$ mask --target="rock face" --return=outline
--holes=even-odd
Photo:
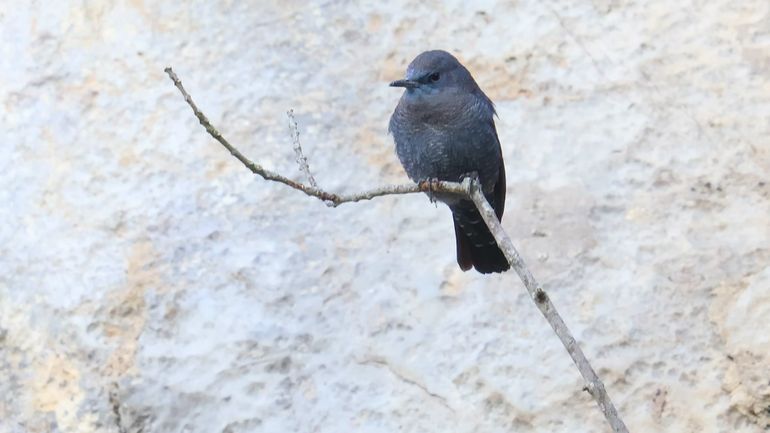
[[[400,77],[407,62],[423,49],[444,48],[457,54],[496,104],[508,175],[508,202],[504,224],[591,359],[629,427],[634,432],[758,432],[770,426],[770,5],[766,0],[690,2],[525,2],[408,2],[363,6],[345,2],[178,2],[23,2],[0,11],[0,89],[3,147],[0,160],[0,432],[575,432],[608,430],[568,357],[512,273],[484,277],[456,269],[450,213],[421,196],[390,197],[331,209],[296,192],[254,177],[204,132],[162,70],[172,65],[204,112],[241,151],[264,166],[301,179],[292,152],[285,110],[295,109],[306,154],[321,186],[345,192],[405,181],[386,132],[387,120],[400,94],[386,83]]]

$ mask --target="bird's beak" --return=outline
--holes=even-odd
[[[419,86],[419,84],[417,81],[405,79],[401,79],[403,80],[397,80],[390,83],[391,88],[392,87],[403,87],[408,89],[415,88]]]

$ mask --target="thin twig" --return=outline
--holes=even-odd
[[[334,206],[344,203],[361,201],[392,194],[408,194],[418,192],[440,192],[453,193],[467,197],[474,202],[504,255],[518,275],[538,308],[557,335],[576,365],[586,384],[585,388],[596,402],[612,429],[616,433],[629,433],[600,380],[547,294],[535,279],[499,222],[493,209],[484,197],[477,180],[467,176],[461,183],[439,181],[423,182],[415,184],[387,186],[359,193],[343,195],[326,192],[314,185],[308,186],[267,170],[249,160],[223,138],[194,103],[175,74],[169,66],[165,71],[180,91],[196,116],[209,134],[219,142],[234,156],[253,172],[267,180],[276,181],[301,191],[310,196],[321,199]]]
[[[312,187],[317,188],[318,186],[316,181],[310,170],[308,162],[303,152],[299,138],[299,128],[295,118],[293,109],[287,110],[287,114],[289,121],[289,129],[291,136],[297,163],[299,165],[300,171],[304,173],[309,183]]]

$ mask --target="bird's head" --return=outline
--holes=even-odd
[[[406,88],[405,95],[416,97],[425,97],[450,91],[461,92],[474,92],[478,87],[468,70],[453,56],[449,53],[441,50],[434,50],[421,53],[408,66],[405,79],[393,81],[389,86]]]

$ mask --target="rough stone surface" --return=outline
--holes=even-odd
[[[509,183],[505,226],[573,330],[633,432],[756,432],[770,429],[770,5],[765,1],[523,1],[509,2],[405,2],[368,5],[340,2],[22,2],[0,8],[0,92],[3,150],[0,159],[0,432],[599,432],[608,430],[573,365],[513,274],[485,277],[456,269],[450,213],[421,196],[393,197],[331,209],[298,193],[255,178],[204,133],[162,70],[173,65],[204,112],[241,151],[268,167],[298,177],[284,111],[296,110],[305,150],[321,186],[346,192],[405,180],[385,126],[400,93],[386,86],[420,50],[443,47],[459,55],[497,105]]]

